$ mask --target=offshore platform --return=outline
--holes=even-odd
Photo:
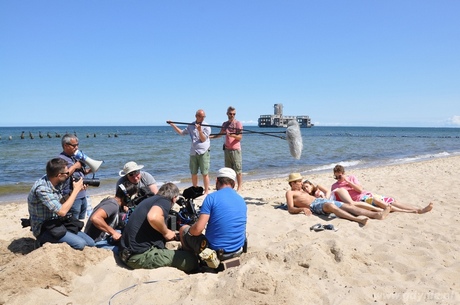
[[[305,115],[293,116],[283,116],[283,104],[274,104],[274,114],[270,115],[260,115],[258,122],[258,127],[287,127],[288,122],[291,120],[296,120],[299,124],[301,128],[309,128],[315,125],[311,124],[311,120],[309,116]]]

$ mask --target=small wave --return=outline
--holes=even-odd
[[[397,164],[408,163],[426,160],[428,159],[437,158],[447,157],[451,155],[450,153],[446,152],[440,152],[442,153],[433,154],[429,154],[419,155],[411,157],[402,158],[398,159],[395,159],[389,163]]]

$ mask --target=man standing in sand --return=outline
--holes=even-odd
[[[235,171],[237,175],[236,177],[238,186],[237,185],[237,190],[239,193],[242,189],[242,157],[241,148],[242,132],[243,126],[241,122],[235,119],[236,113],[236,109],[230,105],[227,110],[228,121],[224,122],[220,131],[219,134],[209,137],[212,139],[222,137],[220,136],[225,135],[224,151],[225,163],[225,167],[231,168]]]
[[[345,168],[341,165],[336,165],[333,170],[334,176],[337,181],[331,187],[332,192],[340,188],[346,190],[354,201],[359,201],[367,203],[374,206],[382,208],[391,207],[391,212],[396,212],[415,213],[422,214],[431,211],[433,207],[433,202],[423,208],[419,208],[396,201],[394,198],[375,194],[364,190],[356,177],[352,175],[345,175]],[[338,192],[336,196],[340,196]]]
[[[167,121],[179,135],[184,135],[189,134],[192,141],[190,152],[189,166],[192,178],[192,183],[194,187],[198,187],[198,171],[199,169],[203,177],[204,190],[205,190],[204,194],[208,194],[209,188],[209,176],[208,174],[210,166],[210,142],[209,137],[211,133],[211,128],[204,121],[206,116],[204,110],[200,109],[196,111],[195,116],[196,120],[190,124],[184,129],[182,130],[175,125],[172,121]]]
[[[63,150],[58,156],[66,161],[69,171],[69,175],[62,188],[62,195],[65,199],[72,191],[71,187],[73,179],[82,179],[91,172],[91,169],[86,167],[84,163],[78,160],[75,155],[79,148],[79,140],[77,136],[73,134],[65,134],[62,139],[61,143]],[[79,192],[71,209],[72,217],[81,220],[85,219],[87,212],[88,205],[86,187]]]
[[[333,213],[338,217],[357,222],[365,226],[369,218],[378,219],[383,220],[391,212],[389,207],[380,212],[375,212],[360,208],[347,203],[321,198],[315,198],[302,189],[302,176],[298,173],[290,173],[288,180],[291,190],[286,192],[286,200],[289,213],[294,214],[304,213],[306,215],[316,214],[317,215],[325,215]]]

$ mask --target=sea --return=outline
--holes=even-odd
[[[115,185],[124,164],[129,161],[134,161],[145,166],[143,170],[151,173],[160,185],[166,182],[174,182],[182,189],[191,185],[191,181],[188,164],[191,139],[187,136],[180,136],[169,126],[126,126],[46,127],[0,127],[0,203],[17,202],[26,201],[27,195],[34,182],[45,174],[45,167],[48,160],[55,157],[62,151],[61,138],[66,133],[76,134],[79,139],[79,149],[91,159],[103,162],[95,174],[88,177],[100,179],[100,187],[88,187],[88,195],[114,194]],[[244,126],[242,145],[244,181],[272,178],[287,177],[290,172],[298,172],[307,177],[312,174],[330,172],[332,180],[332,168],[337,164],[342,164],[348,169],[381,166],[414,162],[460,154],[460,128],[361,127],[340,127],[318,126],[301,129],[303,147],[300,159],[294,158],[290,152],[289,140],[285,138],[285,128],[260,128],[256,126]],[[212,186],[214,179],[213,174],[224,165],[223,137],[211,140],[211,160],[210,177]],[[220,130],[217,126],[211,129],[214,134]],[[202,184],[201,175],[198,181]]]

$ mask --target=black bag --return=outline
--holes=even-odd
[[[67,232],[67,228],[63,225],[61,219],[57,218],[56,219],[52,219],[45,221],[42,225],[41,232],[47,231],[51,234],[53,238],[57,239],[61,239],[66,233]]]
[[[57,239],[61,239],[65,235],[67,231],[77,234],[84,226],[84,222],[83,222],[68,215],[67,216],[48,220],[42,224],[42,232],[46,230],[51,234],[53,238]]]

